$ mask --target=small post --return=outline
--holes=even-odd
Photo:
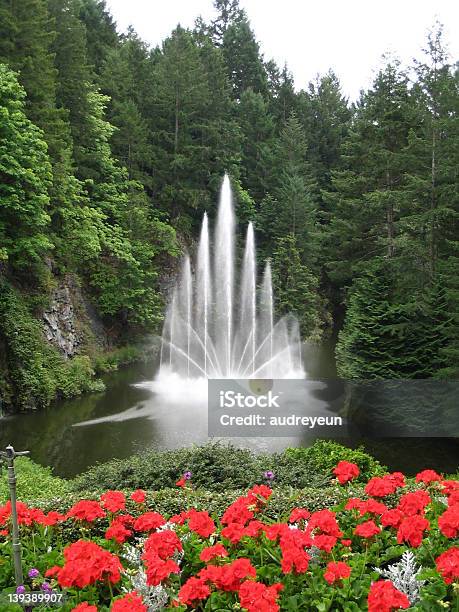
[[[12,546],[16,585],[19,586],[23,585],[23,575],[21,559],[21,546],[20,542],[16,500],[16,477],[14,467],[14,461],[17,456],[25,455],[29,454],[29,451],[16,452],[12,445],[7,446],[5,451],[0,452],[1,457],[5,459],[7,467],[9,491],[10,491],[11,510],[12,520]]]

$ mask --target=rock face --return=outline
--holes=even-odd
[[[49,308],[43,314],[44,331],[46,339],[57,347],[64,357],[71,358],[78,352],[78,348],[82,341],[81,333],[78,333],[75,322],[75,312],[70,288],[68,284],[63,284],[52,292],[52,294]]]

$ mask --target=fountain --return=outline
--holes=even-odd
[[[242,379],[304,378],[301,356],[301,341],[297,320],[291,314],[275,322],[271,270],[269,260],[266,265],[258,288],[255,241],[253,223],[248,224],[241,271],[238,276],[235,263],[235,218],[229,177],[225,175],[222,185],[213,244],[210,235],[208,217],[204,214],[198,249],[193,273],[189,255],[184,256],[180,277],[173,291],[166,314],[161,343],[161,360],[159,378],[173,375],[182,379],[235,378]]]

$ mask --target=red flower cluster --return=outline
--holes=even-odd
[[[410,607],[410,602],[406,595],[402,593],[394,587],[393,583],[389,580],[380,580],[372,584],[368,596],[368,612],[392,612],[392,611],[400,608],[405,609]]]
[[[431,502],[431,498],[427,492],[423,490],[418,490],[418,491],[406,493],[400,499],[397,509],[406,516],[413,516],[417,514],[423,514],[426,506]]]
[[[289,519],[290,524],[291,523],[296,523],[302,520],[306,520],[310,517],[311,513],[306,509],[302,508],[294,508],[291,512]]]
[[[344,484],[358,477],[360,473],[360,471],[357,465],[353,463],[345,461],[340,461],[334,469],[333,472],[336,476],[340,484]]]
[[[72,612],[98,612],[97,606],[86,603],[88,602],[83,602],[78,605],[74,608],[73,607]]]
[[[229,563],[220,566],[210,565],[201,570],[199,573],[200,578],[213,584],[218,590],[236,592],[240,588],[242,581],[249,577],[256,577],[256,570],[251,563],[249,559],[245,558],[239,558]]]
[[[206,511],[199,511],[192,509],[187,512],[183,514],[184,518],[188,520],[188,525],[189,529],[204,538],[208,538],[210,535],[216,531],[216,525],[212,519]]]
[[[121,544],[125,542],[132,534],[132,530],[128,529],[126,526],[130,521],[123,517],[117,517],[115,520],[114,519],[105,533],[105,539],[113,539]],[[132,517],[126,516],[132,520]]]
[[[355,534],[364,538],[369,538],[381,532],[381,530],[375,523],[374,521],[370,520],[356,526],[354,532]]]
[[[65,563],[63,567],[55,566],[47,570],[45,576],[56,576],[60,586],[65,587],[74,587],[83,588],[98,581],[107,579],[114,584],[120,580],[120,573],[122,566],[118,557],[105,550],[92,541],[79,540],[64,549],[64,553]]]
[[[403,519],[398,528],[397,537],[397,541],[399,544],[406,542],[411,546],[415,548],[419,547],[424,536],[424,531],[430,528],[429,521],[420,515],[413,516],[409,516]]]
[[[343,534],[339,527],[335,514],[331,510],[325,509],[313,513],[310,518],[305,532],[309,535],[313,535],[313,539],[312,543],[318,548],[324,550],[329,553],[339,538],[343,536]]]
[[[115,513],[125,509],[126,503],[125,495],[120,491],[107,491],[106,493],[102,494],[100,498],[102,505],[108,512]]]
[[[428,485],[429,484],[433,482],[440,481],[442,480],[442,478],[436,471],[429,469],[427,469],[420,472],[416,475],[416,482],[421,482]]]
[[[89,500],[80,500],[68,511],[66,517],[69,518],[71,517],[80,520],[89,522],[93,522],[98,518],[105,518],[105,513],[103,509],[97,501]]]
[[[111,612],[147,612],[148,610],[147,606],[143,602],[141,597],[134,591],[130,593],[119,599],[115,600],[111,608]]]
[[[365,487],[365,492],[369,495],[375,497],[384,497],[395,492],[399,488],[405,486],[405,479],[403,474],[399,472],[394,472],[394,473],[386,475],[382,477],[375,477],[371,478]]]
[[[145,491],[139,489],[135,491],[130,495],[130,499],[139,504],[145,503],[146,499],[146,495]]]
[[[217,544],[212,546],[204,548],[200,554],[200,559],[205,562],[209,562],[211,560],[215,558],[228,557],[228,552],[222,544]]]
[[[147,585],[156,586],[159,584],[172,573],[179,573],[179,567],[176,562],[172,558],[175,553],[181,551],[183,547],[179,538],[175,532],[171,530],[165,530],[151,533],[146,542],[144,552],[142,558],[146,563]]]
[[[262,583],[247,580],[241,584],[239,591],[239,598],[241,606],[249,612],[276,612],[280,609],[277,601],[280,591],[284,588],[282,584],[278,583],[268,586]]]
[[[324,579],[331,585],[341,581],[343,579],[350,577],[351,571],[350,566],[345,563],[346,562],[339,562],[329,562],[326,569],[324,573]]]
[[[197,601],[207,599],[211,592],[209,587],[206,582],[205,578],[190,577],[180,589],[178,595],[179,600],[182,604],[189,605],[193,605]]]
[[[449,584],[454,581],[459,582],[459,547],[452,547],[440,555],[436,559],[436,563],[437,571],[443,576],[445,583]]]
[[[360,516],[364,516],[366,514],[372,514],[381,515],[388,510],[386,505],[374,499],[364,500],[357,498],[350,498],[347,503],[345,507],[346,510],[357,509],[359,512]]]
[[[153,512],[148,512],[141,515],[136,519],[133,526],[136,531],[144,531],[149,532],[155,530],[165,524],[166,522],[165,518],[161,514],[151,511]]]
[[[443,535],[449,538],[454,538],[458,536],[459,532],[459,502],[449,507],[438,519],[438,524],[439,528]]]

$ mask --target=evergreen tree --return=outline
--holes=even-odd
[[[286,314],[290,313],[296,316],[299,322],[301,335],[306,338],[319,333],[319,301],[317,291],[318,283],[317,279],[311,272],[307,265],[302,263],[296,239],[293,234],[286,234],[276,242],[272,259],[273,279],[273,290],[276,297],[276,309],[279,314]]]
[[[250,88],[255,93],[259,93],[268,98],[268,85],[266,72],[257,42],[248,20],[244,14],[240,19],[234,21],[227,27],[223,37],[222,48],[229,78],[232,86],[233,96],[236,100],[241,100],[244,91]]]
[[[80,0],[80,9],[79,16],[85,27],[87,40],[87,56],[88,62],[93,68],[96,74],[100,73],[107,58],[109,51],[117,46],[118,42],[118,36],[116,30],[116,24],[107,9],[105,0]]]
[[[260,203],[271,188],[273,178],[272,173],[274,154],[274,122],[268,108],[268,104],[260,93],[255,93],[252,89],[248,89],[243,92],[238,108],[238,120],[242,135],[242,183],[256,203]]]
[[[239,0],[214,0],[214,7],[218,14],[217,18],[211,22],[209,32],[216,46],[222,46],[226,32],[231,25],[239,23],[245,18],[245,14],[239,5]]]
[[[316,213],[313,198],[315,184],[307,158],[307,144],[303,128],[293,112],[288,119],[281,133],[276,153],[274,165],[277,182],[272,194],[268,195],[262,202],[257,220],[258,229],[264,236],[267,245],[275,243],[278,238],[287,234],[294,235],[303,258],[311,268],[316,260],[317,241],[316,236]]]
[[[21,268],[29,267],[32,263],[36,265],[52,246],[46,234],[46,229],[50,219],[47,213],[49,202],[48,190],[52,181],[51,167],[42,133],[25,115],[25,93],[18,83],[16,76],[6,65],[0,63],[0,260],[6,260],[12,267]]]

